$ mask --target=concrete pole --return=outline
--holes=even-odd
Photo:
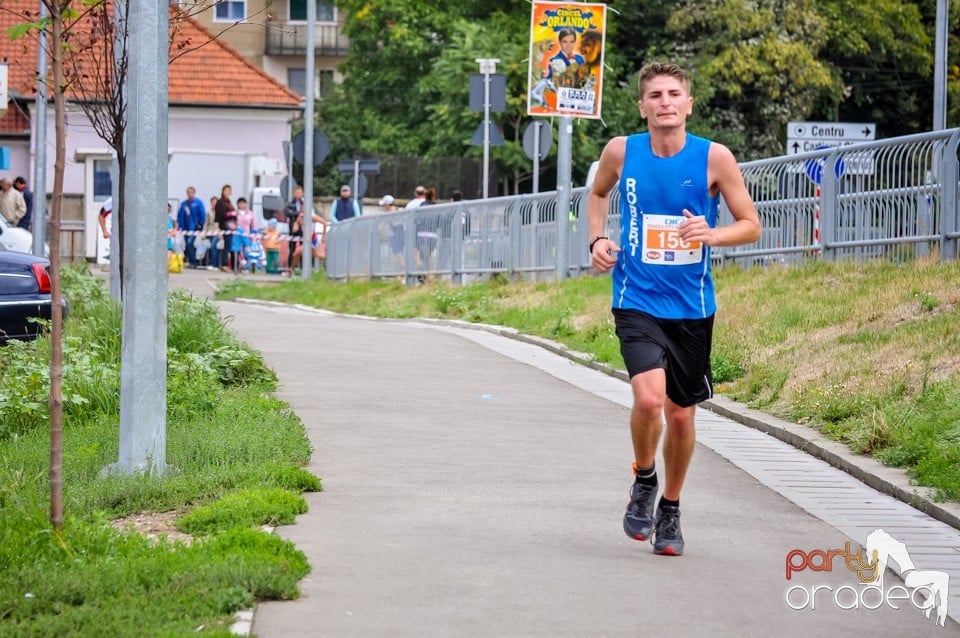
[[[556,276],[558,281],[562,281],[567,277],[569,256],[568,244],[569,216],[571,201],[572,145],[572,138],[573,118],[569,116],[560,116],[559,121],[556,220],[557,227],[556,266]]]
[[[110,257],[108,265],[109,277],[109,290],[111,299],[117,302],[121,302],[120,246],[121,238],[119,232],[119,226],[116,222],[119,208],[119,159],[114,155],[111,164],[111,189],[112,211],[110,215],[111,219],[111,235],[109,239],[109,253]],[[98,227],[94,232],[100,232]]]
[[[46,207],[47,125],[47,96],[46,81],[48,73],[47,54],[46,48],[48,41],[46,29],[39,32],[38,57],[38,74],[36,112],[34,128],[35,158],[34,180],[32,184],[34,198],[32,224],[33,242],[32,249],[34,255],[44,257],[46,238],[46,226],[47,220]],[[40,20],[48,16],[46,5],[40,0]]]
[[[313,233],[313,224],[312,217],[314,196],[313,189],[314,140],[315,42],[316,3],[312,1],[307,1],[307,47],[305,64],[306,68],[306,96],[304,143],[304,210],[301,265],[302,280],[307,280],[311,279],[313,262],[311,238]]]
[[[128,97],[126,151],[128,168],[125,179],[124,236],[125,253],[121,371],[119,462],[106,470],[116,469],[122,473],[166,472],[166,360],[167,332],[165,235],[166,229],[168,122],[168,12],[166,2],[131,2],[128,6],[129,31],[128,72],[125,92]]]
[[[120,237],[118,220],[121,213],[120,208],[119,160],[115,153],[111,165],[111,199],[113,203],[111,234],[109,241],[109,289],[111,299],[122,303],[121,295],[122,293],[120,264],[122,236]],[[126,45],[125,39],[130,30],[125,28],[128,19],[127,2],[121,1],[115,3],[113,57],[114,69],[120,69],[123,62],[124,52]],[[115,71],[115,77],[119,77],[119,73]],[[129,216],[124,219],[129,220]]]
[[[935,44],[934,94],[933,130],[937,131],[946,129],[947,96],[946,89],[947,34],[948,30],[948,13],[947,8],[948,0],[937,0],[936,13]]]

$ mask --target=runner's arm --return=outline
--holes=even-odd
[[[715,188],[723,198],[734,219],[734,223],[723,227],[710,228],[703,216],[694,216],[685,209],[684,214],[688,219],[680,228],[681,237],[687,241],[700,241],[709,246],[733,246],[747,244],[757,241],[761,234],[761,226],[754,203],[745,185],[742,174],[734,156],[728,148],[718,143],[711,143],[708,159],[708,180],[711,185],[711,192]]]
[[[587,211],[589,232],[588,241],[592,244],[591,263],[600,272],[606,272],[615,265],[619,248],[615,241],[608,238],[594,241],[597,237],[604,237],[607,233],[606,227],[609,207],[609,194],[619,179],[624,157],[626,137],[615,137],[608,142],[601,155],[595,177],[587,198]]]

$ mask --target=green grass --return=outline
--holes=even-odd
[[[715,328],[712,366],[718,392],[766,412],[816,427],[861,453],[874,454],[886,463],[905,467],[919,484],[934,487],[942,498],[960,502],[960,443],[956,435],[960,414],[943,408],[945,402],[960,406],[960,262],[919,261],[854,264],[812,261],[793,267],[750,268],[728,267],[715,271],[719,309]],[[396,283],[368,282],[332,283],[318,275],[308,282],[299,280],[263,287],[241,283],[219,293],[220,298],[247,297],[310,305],[335,311],[394,318],[421,317],[456,319],[512,327],[523,333],[546,337],[622,370],[622,362],[610,312],[610,278],[586,277],[555,283],[508,282],[504,277],[460,287],[438,282],[410,289]]]
[[[20,536],[5,537],[5,548],[30,556],[30,561],[17,561],[0,572],[0,629],[4,636],[109,636],[113,637],[162,635],[166,636],[207,635],[229,636],[229,619],[237,609],[251,606],[255,600],[296,598],[296,582],[310,570],[303,555],[289,542],[253,529],[235,528],[189,545],[160,542],[153,543],[138,534],[117,532],[101,519],[84,520],[71,516],[61,532],[53,533],[45,523],[45,512],[33,509],[21,513]]]
[[[192,535],[207,534],[239,527],[249,527],[263,525],[285,525],[294,523],[296,515],[304,513],[307,508],[304,498],[281,488],[264,489],[250,488],[227,494],[215,502],[208,505],[195,508],[177,521],[177,528]]]
[[[303,554],[289,543],[250,527],[263,522],[286,523],[306,507],[300,492],[320,490],[320,481],[303,468],[312,453],[301,423],[289,407],[272,395],[277,379],[255,351],[232,336],[212,302],[180,293],[172,294],[168,303],[167,463],[176,469],[171,475],[101,476],[102,469],[118,459],[120,314],[98,281],[78,270],[66,270],[63,279],[72,310],[64,334],[64,503],[67,516],[63,529],[55,532],[49,524],[48,340],[9,344],[0,362],[0,636],[52,636],[228,635],[232,613],[259,600],[297,597],[296,583],[309,569]],[[114,530],[109,520],[134,513],[171,511],[208,521],[186,526],[204,534],[192,545],[148,541],[137,532]]]

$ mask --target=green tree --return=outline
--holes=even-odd
[[[809,114],[816,99],[826,93],[839,92],[840,87],[828,64],[817,57],[827,40],[824,20],[816,13],[814,0],[684,0],[667,22],[677,41],[677,52],[694,73],[696,96],[706,117],[697,120],[713,130],[714,138],[726,144],[743,160],[782,153],[787,121]]]
[[[819,0],[816,7],[826,24],[827,42],[821,54],[832,67],[834,76],[843,88],[840,92],[832,90],[821,96],[811,117],[830,121],[877,122],[878,137],[898,136],[930,129],[932,108],[933,32],[933,14],[926,20],[917,3],[894,0],[874,0],[868,3],[852,0]]]

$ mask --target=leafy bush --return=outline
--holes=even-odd
[[[220,318],[218,308],[207,299],[178,291],[170,294],[168,306],[167,399],[169,419],[208,415],[220,386],[262,385],[265,390],[275,387],[276,377],[254,350],[234,336]],[[64,423],[70,426],[84,425],[103,417],[115,418],[119,411],[121,335],[121,315],[119,306],[110,299],[101,282],[75,268],[62,270],[64,292],[72,310],[64,326],[63,349],[63,383]],[[0,367],[0,440],[43,426],[49,422],[49,372],[50,350],[49,337],[29,342],[12,342],[5,348]]]
[[[223,323],[214,304],[180,293],[171,295],[168,313],[167,462],[177,470],[169,475],[100,475],[104,467],[118,459],[120,312],[98,281],[73,268],[63,278],[71,309],[64,336],[64,501],[67,518],[63,530],[53,531],[47,522],[49,457],[48,410],[50,340],[9,344],[0,360],[0,566],[0,636],[105,635],[113,636],[184,635],[202,626],[206,634],[227,635],[232,613],[258,600],[296,597],[296,582],[309,570],[303,555],[289,543],[254,529],[225,529],[253,510],[266,521],[288,521],[306,505],[294,492],[320,489],[320,480],[301,467],[310,459],[310,446],[298,417],[282,402],[266,393],[275,387],[275,376],[250,347],[238,341]],[[109,517],[144,511],[162,512],[221,497],[241,488],[248,492],[221,499],[224,504],[251,498],[256,507],[208,507],[208,531],[220,530],[191,546],[150,541],[135,533],[118,532],[106,523]]]

